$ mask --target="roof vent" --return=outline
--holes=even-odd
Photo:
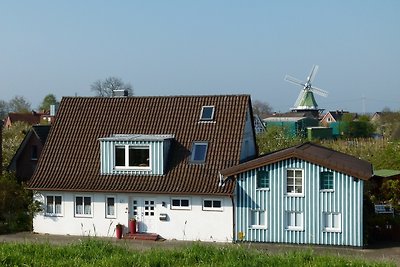
[[[118,90],[113,90],[113,97],[127,97],[128,95],[128,90],[116,89]]]

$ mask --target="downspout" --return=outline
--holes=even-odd
[[[230,195],[230,196],[232,203],[232,207],[233,211],[232,213],[233,219],[232,230],[233,238],[232,242],[235,243],[237,242],[236,231],[236,210],[235,205],[236,187],[236,183],[237,177],[238,176],[234,175],[233,179],[232,179],[234,183],[234,193]]]
[[[3,120],[0,120],[0,176],[2,175],[3,171],[3,148],[2,144],[3,136]]]
[[[236,243],[236,233],[235,229],[236,227],[236,223],[235,219],[236,217],[235,206],[234,195],[230,195],[230,196],[232,203],[232,207],[233,211],[232,214],[233,218],[233,222],[232,227],[233,227],[232,231],[233,235],[233,239],[232,242],[235,243]]]

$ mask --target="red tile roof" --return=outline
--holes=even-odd
[[[224,96],[186,96],[101,98],[97,97],[68,97],[62,99],[58,112],[56,121],[51,130],[37,167],[36,171],[29,184],[31,189],[42,190],[125,192],[141,192],[183,194],[209,194],[228,195],[233,193],[234,183],[227,183],[223,187],[219,186],[219,170],[232,166],[239,163],[247,110],[251,105],[249,95],[228,95]],[[100,175],[100,147],[99,138],[108,137],[114,134],[171,134],[175,135],[168,158],[169,160],[166,172],[164,176],[124,175]],[[189,157],[193,141],[209,141],[206,163],[202,164],[189,164]],[[215,106],[215,122],[199,123],[201,108],[206,105]]]
[[[226,177],[273,163],[290,158],[298,158],[322,166],[324,166],[331,169],[360,179],[367,180],[371,178],[373,174],[372,165],[368,162],[357,158],[322,146],[308,142],[303,144],[295,146],[268,154],[247,162],[226,169],[221,171],[221,174]]]
[[[24,122],[29,124],[30,125],[40,124],[41,113],[32,112],[30,113],[9,113],[8,116],[10,123],[14,123],[18,121]]]

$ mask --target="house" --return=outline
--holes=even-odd
[[[54,122],[56,113],[58,106],[58,104],[50,106],[50,110],[46,111],[39,112],[33,111],[29,113],[30,112],[13,112],[9,113],[7,117],[4,120],[4,125],[6,128],[10,128],[14,123],[18,121],[26,123],[29,125],[46,124],[51,124]]]
[[[233,237],[234,196],[235,182],[230,180],[223,183],[219,171],[253,158],[257,154],[250,95],[223,95],[219,96],[116,97],[109,98],[93,97],[66,97],[62,99],[57,114],[57,119],[53,125],[36,170],[28,186],[35,192],[34,199],[43,203],[43,211],[34,217],[33,226],[35,232],[66,235],[82,235],[113,236],[116,224],[124,224],[124,234],[131,230],[127,227],[131,218],[136,220],[137,231],[144,233],[155,233],[167,239],[219,241],[231,241]]]
[[[15,172],[17,180],[20,182],[27,182],[31,178],[33,174],[50,130],[50,125],[34,125],[30,131],[26,134],[24,138],[12,159],[8,168],[8,172]]]
[[[272,127],[279,127],[287,130],[287,134],[292,137],[299,136],[306,137],[307,133],[307,127],[315,127],[320,125],[317,119],[311,115],[313,114],[306,112],[288,112],[286,113],[279,113],[281,114],[275,113],[268,117],[263,119],[263,122],[267,130]]]
[[[341,121],[344,114],[350,114],[348,111],[338,110],[335,111],[330,111],[325,114],[322,118],[320,122],[321,122],[321,125],[325,126],[329,126],[331,123]]]
[[[235,233],[234,240],[242,240],[254,242],[265,242],[332,245],[363,246],[363,198],[364,184],[372,175],[372,167],[370,163],[356,158],[312,143],[306,143],[271,153],[221,171],[225,180],[237,180],[235,214]]]

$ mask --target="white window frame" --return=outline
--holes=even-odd
[[[304,214],[303,212],[295,211],[286,211],[286,229],[292,231],[304,231]]]
[[[250,228],[255,229],[267,229],[268,227],[267,218],[267,214],[266,210],[256,209],[251,209],[250,212],[249,216]],[[253,215],[255,215],[256,221],[257,222],[253,223]],[[261,224],[262,220],[262,216],[263,216],[264,224]]]
[[[75,195],[74,198],[74,213],[75,217],[93,217],[93,197],[90,195]],[[77,198],[80,197],[82,198],[82,213],[77,213]],[[90,198],[90,213],[85,213],[85,198]]]
[[[193,142],[191,155],[190,158],[190,162],[196,164],[196,163],[200,164],[205,163],[207,157],[208,147],[208,142],[206,141],[196,141],[194,142]],[[194,159],[196,150],[196,146],[204,146],[204,145],[206,146],[204,154],[204,159],[198,160],[196,160]]]
[[[335,186],[335,177],[333,172],[331,171],[321,171],[319,174],[320,191],[325,192],[334,192]],[[324,173],[331,173],[332,177],[332,187],[334,188],[330,189],[325,189],[321,188],[322,186],[321,179],[322,181],[322,174]]]
[[[215,106],[203,106],[201,112],[200,117],[200,121],[212,121],[214,120],[215,110]],[[212,110],[211,117],[203,118],[204,109],[206,108],[212,108]]]
[[[52,194],[47,194],[49,195],[45,195],[45,216],[58,217],[62,217],[63,215],[63,199],[62,195]],[[60,208],[60,212],[56,212],[56,197],[60,197],[61,199]],[[48,197],[53,197],[53,200],[51,204],[52,206],[53,212],[48,212],[48,205],[49,205],[48,201]]]
[[[304,171],[303,169],[295,168],[288,168],[290,169],[286,169],[286,185],[285,189],[286,193],[287,196],[304,197]],[[301,193],[295,192],[288,192],[288,171],[293,171],[295,176],[290,178],[294,180],[293,181],[294,191],[296,188],[296,171],[301,171],[301,187],[302,191]]]
[[[256,170],[256,189],[259,190],[269,190],[270,186],[270,174],[268,170]],[[266,187],[259,187],[258,180],[259,182],[259,172],[265,172],[267,173],[268,181],[268,186]]]
[[[186,197],[172,197],[170,201],[170,209],[173,210],[191,210],[191,199]],[[187,201],[188,201],[188,206],[182,206],[182,200]],[[179,201],[179,206],[173,204],[174,201]]]
[[[150,145],[146,145],[126,144],[119,144],[117,142],[114,146],[114,169],[117,170],[151,170],[152,164],[151,160],[152,156],[151,149]],[[149,166],[129,166],[129,150],[130,148],[139,149],[147,149],[149,152]],[[117,166],[116,163],[116,155],[115,151],[117,147],[124,147],[125,151],[125,165],[123,166]]]
[[[107,195],[105,198],[105,217],[108,218],[117,218],[117,200],[115,196],[113,195]],[[114,214],[109,214],[109,210],[108,199],[110,199],[113,198],[114,200]]]
[[[323,230],[326,232],[341,232],[342,230],[342,216],[340,212],[323,212],[322,222],[323,226]],[[335,225],[335,222],[338,222],[338,225]],[[338,216],[338,217],[335,221],[335,217]]]
[[[206,198],[202,200],[202,210],[205,211],[223,211],[223,200],[221,199],[210,198]],[[204,201],[211,201],[211,207],[205,207],[204,203],[206,202]],[[214,207],[214,203],[216,202],[220,202],[220,207]]]

